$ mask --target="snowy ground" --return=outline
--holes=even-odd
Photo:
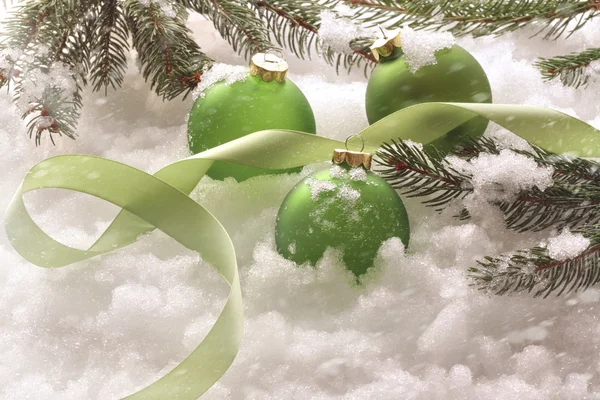
[[[396,240],[385,244],[368,284],[356,288],[333,252],[327,255],[314,270],[299,268],[281,258],[274,249],[274,220],[280,201],[301,176],[262,177],[245,183],[203,181],[192,195],[223,222],[234,240],[239,256],[246,317],[245,334],[238,357],[226,375],[202,398],[213,399],[574,399],[600,399],[600,289],[558,298],[532,299],[528,296],[492,297],[470,290],[464,271],[478,258],[536,244],[551,233],[517,234],[503,230],[493,219],[464,224],[436,214],[414,201],[406,202],[413,230],[407,255]],[[194,348],[217,316],[228,290],[219,277],[194,254],[159,232],[152,233],[135,244],[106,256],[56,270],[45,270],[25,262],[14,251],[0,229],[0,399],[47,400],[116,399],[145,386],[166,372]],[[88,94],[77,141],[60,139],[57,146],[34,147],[5,95],[0,97],[0,207],[3,211],[27,170],[42,158],[61,153],[87,153],[118,160],[150,172],[187,155],[186,117],[191,101],[164,103],[154,97],[132,67],[123,89],[106,97]],[[490,77],[495,102],[542,105],[567,112],[600,127],[599,82],[582,91],[543,82],[531,64],[537,55],[546,56],[599,45],[600,25],[595,21],[566,41],[544,41],[527,31],[495,38],[459,39],[459,43],[475,55]],[[366,81],[360,73],[339,77],[320,61],[296,62],[290,55],[291,78],[302,88],[315,109],[319,134],[340,139],[367,126],[363,103]],[[32,194],[26,199],[37,221],[56,238],[81,247],[92,242],[117,211],[101,201],[56,190]],[[205,51],[220,62],[243,63],[204,21],[191,23]],[[324,166],[308,166],[302,175]]]

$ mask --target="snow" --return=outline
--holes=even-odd
[[[306,183],[309,185],[311,193],[311,197],[313,201],[317,201],[322,193],[327,192],[333,191],[333,190],[337,189],[337,185],[333,182],[329,181],[324,181],[319,179],[313,178],[309,178]]]
[[[328,10],[322,11],[319,15],[320,26],[318,30],[319,36],[323,43],[325,45],[340,53],[350,54],[351,50],[349,44],[352,40],[361,37],[373,37],[375,29],[366,29],[355,23],[349,18],[355,12],[344,4],[339,4],[332,10]]]
[[[404,58],[412,73],[416,72],[421,68],[428,65],[433,65],[437,63],[435,56],[436,51],[446,48],[450,48],[455,44],[455,40],[452,34],[448,32],[432,32],[416,31],[408,27],[401,28],[401,37],[402,49],[404,53]]]
[[[199,85],[194,90],[192,94],[194,99],[205,96],[205,91],[220,81],[228,85],[238,81],[243,81],[249,76],[249,72],[248,68],[244,66],[224,64],[225,63],[214,63],[211,67],[206,69],[202,74],[202,77]]]
[[[358,181],[367,181],[367,174],[365,169],[361,167],[355,167],[350,169],[348,173],[351,180]]]
[[[520,191],[537,187],[541,192],[553,184],[552,175],[554,171],[551,166],[540,166],[531,158],[507,149],[502,149],[498,155],[483,153],[468,161],[459,158],[455,156],[449,156],[444,160],[456,171],[472,176],[473,195],[489,202],[500,201],[514,201]]]
[[[547,250],[550,257],[557,260],[565,260],[573,258],[581,254],[585,250],[587,249],[590,244],[590,239],[584,237],[580,234],[574,234],[567,228],[562,231],[560,235],[553,237],[548,240]]]
[[[173,19],[176,15],[176,11],[173,7],[172,2],[164,0],[157,1],[147,0],[138,0],[140,4],[145,5],[143,6],[148,7],[153,4],[158,6],[163,13],[167,16]]]
[[[550,236],[548,232],[521,234],[505,230],[490,213],[466,223],[453,219],[451,211],[440,215],[412,199],[404,199],[412,228],[410,245],[407,250],[397,238],[383,244],[374,269],[359,287],[341,263],[340,252],[329,250],[315,268],[299,267],[278,255],[273,239],[276,214],[285,195],[302,177],[329,166],[325,163],[306,167],[300,175],[261,177],[241,183],[204,180],[191,196],[212,211],[229,231],[236,246],[244,296],[245,334],[238,357],[228,372],[202,399],[341,399],[348,400],[409,399],[574,400],[600,398],[599,288],[560,297],[534,298],[527,294],[496,298],[473,290],[465,271],[477,259],[535,246]],[[131,393],[163,375],[197,345],[216,318],[228,292],[221,278],[200,259],[158,231],[145,236],[133,245],[104,256],[53,271],[31,265],[16,254],[0,228],[0,398],[4,400],[39,399],[57,400],[116,399]],[[87,92],[77,140],[59,139],[55,148],[46,140],[36,149],[6,96],[0,96],[0,210],[4,210],[29,167],[48,156],[67,153],[85,153],[110,158],[152,172],[187,155],[186,118],[193,100],[164,102],[154,96],[132,66],[122,90],[105,97]],[[567,40],[545,41],[526,30],[499,37],[459,38],[457,43],[473,53],[488,73],[496,103],[534,104],[554,108],[598,124],[598,82],[583,91],[543,82],[532,64],[537,57],[563,54],[598,44],[599,24],[589,24]],[[366,82],[361,72],[339,76],[320,60],[298,61],[288,54],[291,75],[314,107],[319,134],[341,140],[367,126],[363,103]],[[97,199],[56,190],[31,192],[25,200],[36,221],[54,237],[82,248],[100,234],[118,210]],[[205,52],[222,63],[248,65],[228,48],[209,23],[194,18],[191,25]],[[512,137],[492,125],[493,135]]]
[[[600,60],[595,60],[589,63],[589,71],[587,71],[588,75],[589,75],[589,79],[592,83],[596,83],[600,81]]]

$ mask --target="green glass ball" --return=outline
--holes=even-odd
[[[397,48],[389,57],[382,57],[369,79],[366,94],[366,110],[369,123],[371,124],[397,111],[416,104],[430,102],[492,103],[492,95],[490,85],[484,70],[474,57],[462,47],[455,45],[450,48],[438,50],[435,54],[437,64],[425,66],[412,73],[404,59],[402,50]],[[426,148],[433,146],[443,153],[449,153],[453,147],[469,138],[478,138],[483,134],[488,124],[488,120],[482,117],[476,117],[459,126],[444,136],[430,143]]]
[[[245,80],[227,84],[221,81],[207,89],[203,97],[199,97],[194,104],[189,116],[188,125],[188,142],[191,153],[196,154],[254,132],[270,129],[287,129],[316,134],[316,125],[312,109],[302,91],[289,79],[281,83],[276,81],[266,82],[259,76],[249,75]],[[233,163],[216,161],[206,174],[212,178],[222,180],[227,177],[233,177],[239,182],[258,175],[299,172],[301,168],[282,170],[269,170],[243,166]]]
[[[322,170],[312,174],[301,181],[288,193],[281,206],[277,215],[275,235],[277,251],[284,257],[299,264],[307,262],[314,264],[321,258],[328,247],[337,248],[343,250],[343,262],[358,278],[372,266],[382,242],[397,236],[407,246],[409,241],[409,225],[408,216],[402,201],[396,192],[384,179],[360,167],[352,169],[335,165],[330,169]],[[362,179],[352,179],[358,176]]]

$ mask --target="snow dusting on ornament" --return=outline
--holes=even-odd
[[[344,168],[336,164],[332,164],[331,168],[330,169],[330,175],[332,178],[343,179],[348,177],[348,171]]]
[[[367,173],[365,169],[361,167],[354,167],[350,169],[349,174],[350,179],[356,181],[367,181]]]
[[[348,201],[352,203],[356,202],[360,197],[360,192],[346,184],[342,184],[339,188],[337,195],[338,198]]]
[[[216,63],[205,69],[202,74],[201,80],[192,95],[194,99],[205,96],[205,91],[217,83],[223,81],[226,85],[245,80],[249,75],[248,67],[220,63]]]
[[[565,228],[558,236],[548,239],[548,243],[547,248],[549,256],[556,260],[561,261],[576,257],[588,248],[590,244],[590,239],[586,238],[581,234],[572,234],[569,229]]]
[[[401,37],[402,49],[404,53],[404,59],[409,66],[411,72],[414,73],[424,66],[436,64],[435,52],[439,50],[452,47],[455,43],[454,36],[448,32],[436,32],[416,31],[408,27],[401,28]]]
[[[313,201],[317,201],[321,193],[335,190],[338,186],[336,184],[330,181],[323,181],[318,179],[310,178],[305,182],[309,185],[311,192],[311,197]]]

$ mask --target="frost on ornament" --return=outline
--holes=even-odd
[[[360,167],[353,167],[349,170],[346,169],[336,164],[333,164],[330,169],[330,175],[332,178],[343,179],[350,179],[354,181],[360,181],[367,182],[367,174],[365,169]]]
[[[456,42],[452,34],[448,32],[430,32],[416,31],[408,27],[401,29],[401,35],[402,49],[404,53],[404,59],[408,65],[412,73],[416,72],[421,68],[428,65],[433,65],[437,63],[435,56],[435,52],[439,50],[452,47]]]
[[[349,176],[351,180],[357,181],[361,181],[366,182],[367,180],[367,175],[366,170],[360,167],[353,167],[349,172]]]
[[[226,85],[230,85],[236,82],[245,80],[248,76],[248,70],[246,67],[226,64],[222,63],[215,63],[203,70],[202,75],[202,79],[192,94],[194,99],[205,96],[205,91],[217,83],[223,81]]]
[[[312,178],[307,180],[307,184],[309,185],[311,192],[311,197],[313,201],[317,201],[321,193],[335,190],[337,187],[335,183],[328,181],[324,181]]]
[[[339,188],[337,195],[338,198],[354,203],[355,202],[360,198],[360,192],[346,184],[342,184]]]
[[[323,11],[319,14],[320,22],[320,26],[318,32],[319,37],[325,45],[337,52],[347,54],[351,52],[350,43],[353,39],[366,36],[373,36],[373,30],[363,28],[351,20],[354,11],[348,7],[343,5],[338,5],[332,10],[327,10]]]
[[[589,247],[590,243],[589,239],[580,234],[572,234],[569,229],[565,228],[560,235],[549,239],[548,242],[547,248],[549,256],[554,259],[560,261],[571,259],[579,255]]]
[[[343,179],[348,177],[348,171],[345,169],[336,164],[333,164],[330,169],[330,175],[332,178]]]
[[[496,155],[486,153],[482,153],[477,157],[467,161],[454,156],[445,157],[448,165],[459,172],[472,176],[473,192],[475,197],[491,202],[507,202],[514,201],[519,192],[536,187],[542,191],[553,184],[552,176],[555,170],[549,166],[539,166],[533,159],[506,149]]]

